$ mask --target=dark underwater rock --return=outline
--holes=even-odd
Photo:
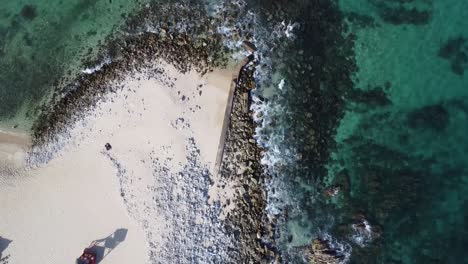
[[[355,12],[346,12],[344,14],[347,20],[353,24],[361,28],[371,28],[379,26],[376,22],[374,17],[368,15],[362,14]]]
[[[378,14],[382,20],[390,24],[397,25],[410,24],[419,26],[428,24],[432,18],[432,10],[426,1],[410,0],[391,1],[379,0],[375,0],[370,2],[376,7]],[[421,6],[426,6],[426,8],[421,8]]]
[[[5,39],[7,35],[8,32],[6,28],[0,26],[0,56],[2,56],[4,52],[4,47]]]
[[[365,90],[359,89],[354,89],[350,91],[350,96],[351,100],[356,101],[354,102],[365,104],[369,106],[385,106],[393,104],[382,87],[378,86],[373,88]],[[386,87],[389,87],[389,84],[386,84]]]
[[[448,40],[440,49],[438,55],[443,58],[448,59],[449,59],[455,55],[460,52],[460,50],[464,47],[467,40],[463,37],[459,36],[459,37]]]
[[[468,66],[468,46],[467,39],[464,37],[460,36],[449,40],[439,49],[438,56],[447,60],[450,62],[452,72],[458,75],[463,75],[465,70]]]
[[[448,126],[450,117],[448,112],[444,106],[438,104],[436,105],[426,106],[419,109],[413,111],[409,113],[407,119],[409,127],[413,128],[430,129],[437,131],[442,131]]]
[[[37,15],[36,7],[32,5],[24,5],[20,12],[20,15],[24,18],[28,20],[33,20]]]
[[[415,8],[407,9],[403,7],[399,7],[394,9],[388,9],[380,14],[381,18],[386,22],[396,25],[407,24],[420,25],[424,25],[429,23],[431,19],[431,13],[427,11],[420,11]]]

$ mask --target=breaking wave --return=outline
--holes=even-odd
[[[102,67],[111,63],[112,61],[111,57],[109,56],[105,56],[103,60],[96,65],[92,67],[82,70],[82,73],[89,74],[91,74],[98,71],[102,69]]]

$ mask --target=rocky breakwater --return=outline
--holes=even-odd
[[[267,177],[260,162],[262,150],[254,139],[255,130],[256,126],[253,119],[253,114],[250,108],[251,98],[250,91],[255,88],[255,82],[253,76],[257,63],[252,54],[241,69],[237,78],[232,104],[232,109],[229,116],[230,120],[226,135],[223,156],[221,161],[219,175],[222,181],[234,184],[235,193],[234,199],[230,202],[235,204],[235,209],[228,212],[225,220],[228,231],[233,234],[239,250],[237,257],[237,263],[278,263],[282,261],[273,244],[275,226],[274,221],[268,218],[265,210],[266,206],[266,198],[265,184]]]
[[[33,133],[33,157],[42,161],[50,159],[49,155],[53,155],[53,149],[59,147],[71,127],[82,118],[110,93],[115,93],[123,88],[118,84],[127,76],[153,68],[155,62],[162,61],[171,64],[182,73],[193,70],[203,74],[228,63],[227,55],[231,52],[222,42],[226,36],[217,32],[224,15],[217,19],[207,16],[203,8],[192,5],[173,5],[151,4],[129,19],[122,32],[102,45],[99,58],[87,61],[87,65],[94,70],[84,72],[66,87],[58,87],[52,101],[42,108],[40,116],[34,124]],[[235,195],[231,202],[235,207],[227,213],[223,221],[225,233],[235,238],[235,248],[231,248],[225,263],[263,263],[282,262],[273,244],[275,225],[274,220],[269,219],[265,211],[266,205],[265,183],[267,179],[260,162],[262,150],[254,139],[255,125],[250,107],[250,91],[255,88],[254,73],[257,62],[251,54],[237,76],[230,115],[230,122],[226,133],[224,149],[219,174],[224,184],[234,185]],[[156,69],[153,78],[163,78],[164,74]],[[200,234],[199,230],[192,228],[194,237]],[[44,151],[43,146],[51,146],[52,150]]]
[[[309,247],[305,250],[308,257],[308,262],[312,264],[338,264],[343,263],[346,257],[340,253],[340,252],[333,248],[333,245],[329,241],[322,239],[314,239]]]

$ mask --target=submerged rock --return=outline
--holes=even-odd
[[[335,249],[333,247],[327,240],[318,238],[313,240],[308,250],[308,259],[309,263],[314,264],[339,264],[344,262],[345,256]]]
[[[408,125],[412,128],[431,129],[439,132],[443,130],[448,126],[450,117],[448,112],[444,106],[440,104],[436,104],[438,105],[433,105],[427,106],[417,109],[413,111],[408,114]]]
[[[20,12],[20,15],[24,18],[28,20],[33,20],[37,15],[36,7],[32,5],[24,5]]]
[[[423,1],[414,0],[396,1],[376,0],[371,3],[377,8],[377,12],[381,19],[387,23],[395,25],[399,25],[410,24],[419,26],[428,24],[432,18],[432,6],[428,4]]]
[[[467,67],[468,69],[468,40],[464,37],[460,36],[456,38],[450,39],[439,49],[438,56],[447,60],[450,62],[452,72],[458,75],[463,75]]]

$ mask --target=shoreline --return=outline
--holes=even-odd
[[[70,260],[92,241],[121,228],[128,230],[128,236],[113,253],[106,257],[102,263],[129,263],[130,257],[140,263],[149,262],[143,258],[155,256],[171,261],[174,256],[162,252],[177,228],[182,228],[185,224],[167,212],[180,214],[189,209],[182,203],[173,204],[171,210],[164,209],[173,202],[158,194],[175,191],[182,193],[181,185],[194,186],[189,188],[209,188],[209,181],[196,182],[189,178],[168,182],[161,169],[171,174],[186,173],[187,169],[194,170],[206,169],[212,171],[218,146],[211,139],[220,136],[222,124],[222,114],[226,104],[229,85],[232,81],[228,70],[216,70],[200,78],[197,72],[180,73],[173,66],[158,62],[154,69],[128,76],[109,85],[122,86],[120,92],[108,94],[73,127],[67,133],[66,148],[61,149],[50,159],[26,171],[24,177],[12,179],[3,179],[0,187],[1,205],[7,212],[0,224],[3,236],[13,241],[5,252],[14,261],[29,263],[33,259],[51,259],[59,263]],[[197,200],[198,206],[205,206],[207,197],[189,193],[187,197]],[[199,218],[210,221],[207,215],[194,212]],[[199,211],[206,212],[220,210],[213,206]],[[155,69],[161,70],[159,78],[149,72]],[[184,238],[197,235],[187,229]],[[152,199],[162,199],[160,203],[151,205]],[[149,244],[158,246],[144,253]],[[71,229],[58,232],[55,228],[64,229],[67,225]],[[109,150],[104,149],[107,142],[113,147]],[[184,167],[195,159],[197,164]],[[38,238],[43,241],[42,246],[34,246],[39,243]],[[31,155],[44,155],[34,151]],[[224,234],[219,230],[216,238]],[[68,240],[64,245],[61,241]],[[32,250],[33,254],[25,253]],[[178,244],[173,247],[182,247]]]
[[[13,131],[15,130],[8,131],[2,128],[1,130],[0,128],[0,144],[13,144],[22,146],[26,146],[30,144],[31,139],[29,135],[26,132],[22,131]]]
[[[112,61],[91,73],[82,73],[70,84],[54,95],[50,107],[44,107],[32,130],[32,148],[28,162],[38,171],[50,169],[49,164],[62,168],[46,184],[62,188],[62,195],[79,191],[87,195],[89,191],[79,180],[93,182],[93,175],[99,173],[102,182],[111,181],[105,200],[114,204],[114,214],[108,214],[123,223],[113,229],[138,223],[128,231],[145,238],[149,251],[149,261],[165,260],[169,262],[189,263],[193,257],[190,252],[197,252],[200,263],[214,256],[221,262],[242,262],[264,258],[279,259],[274,249],[264,242],[274,229],[266,219],[264,177],[260,164],[260,149],[253,138],[255,127],[248,103],[248,91],[255,86],[253,73],[255,66],[243,68],[227,77],[239,74],[236,84],[224,86],[224,103],[232,98],[233,104],[209,111],[203,109],[209,102],[213,107],[213,98],[198,90],[199,86],[191,87],[195,97],[205,98],[206,102],[183,108],[196,100],[188,95],[172,89],[182,87],[174,84],[181,80],[180,75],[193,74],[207,79],[228,63],[229,52],[223,49],[222,35],[218,33],[208,36],[196,36],[178,33],[164,24],[157,32],[146,32],[112,40],[101,48],[112,57]],[[158,83],[176,94],[152,94],[148,88],[125,88],[129,77],[136,83],[158,78],[164,76]],[[234,134],[241,138],[239,142],[254,154],[242,162],[232,157],[232,151],[225,155],[224,147],[233,148],[233,142],[229,137]],[[236,179],[236,171],[219,171],[218,166],[236,167],[243,166],[244,162],[252,162],[255,177],[250,178],[252,170],[245,170],[241,180]],[[158,13],[150,8],[136,15],[129,23],[131,30],[138,30],[138,19],[150,17],[146,12]],[[75,187],[66,192],[67,183],[60,174],[77,174],[74,178]],[[86,246],[84,241],[98,236],[96,226],[73,249]],[[154,67],[155,61],[167,63],[177,75],[166,74],[164,67]],[[63,210],[66,203],[77,205],[76,200],[62,200],[60,195],[55,198],[64,203],[53,207]],[[148,104],[160,110],[148,116],[145,112]],[[100,110],[110,123],[102,122],[94,116]],[[64,213],[42,208],[58,218],[68,216]],[[131,104],[124,104],[127,99],[136,95],[138,100]],[[32,177],[26,184],[38,184],[38,177]],[[259,203],[250,203],[245,195],[252,197]],[[198,82],[189,78],[187,88]],[[154,119],[171,117],[169,123]],[[66,257],[72,256],[69,247],[65,247]],[[173,109],[175,101],[185,106]],[[147,134],[141,128],[146,126],[153,134]],[[225,120],[240,115],[242,120]],[[202,122],[212,122],[216,127],[211,127]],[[148,91],[148,95],[140,98],[142,91]],[[97,206],[105,211],[105,202]],[[120,102],[121,108],[109,107]],[[255,187],[245,190],[246,183]],[[203,23],[213,26],[208,18]],[[73,237],[81,237],[74,229]],[[204,241],[200,241],[200,233],[204,233]],[[194,10],[185,10],[190,17]],[[197,116],[198,111],[205,112],[203,116]],[[22,250],[12,244],[12,250]],[[112,114],[118,114],[118,119],[111,118]],[[176,112],[185,116],[173,116]],[[52,199],[53,192],[45,200]],[[97,123],[97,128],[88,126]],[[101,191],[95,188],[96,196]],[[142,124],[140,118],[148,120]],[[76,151],[81,157],[74,157]],[[101,168],[98,164],[107,164]],[[226,83],[233,83],[231,78]],[[190,122],[190,117],[197,121]]]
[[[30,148],[31,144],[31,139],[29,135],[25,132],[11,129],[7,130],[3,128],[0,131],[0,174],[2,170],[7,170],[13,168],[19,168],[24,165],[24,160],[26,156],[26,151]]]

